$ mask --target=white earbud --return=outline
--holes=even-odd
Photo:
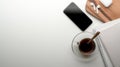
[[[90,4],[96,12],[98,15],[99,11],[100,5],[95,6],[95,5],[92,1]]]
[[[95,4],[92,2],[89,4],[94,8],[92,9],[96,10]]]
[[[99,12],[100,5],[97,5],[96,10],[97,15]]]

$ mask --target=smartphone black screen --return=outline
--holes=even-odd
[[[80,8],[78,8],[76,4],[72,2],[64,11],[64,12],[76,25],[83,31],[87,29],[88,27],[92,22],[92,20],[85,14],[84,14]]]

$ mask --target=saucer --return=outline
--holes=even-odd
[[[92,38],[93,36],[93,34],[89,32],[81,32],[83,33],[78,33],[74,38],[72,42],[72,47],[71,45],[73,53],[78,57],[78,59],[82,60],[83,61],[90,61],[96,58],[98,54],[98,48],[96,40],[94,38],[95,45],[96,47],[94,51],[89,55],[84,55],[80,52],[79,48],[79,44],[78,43],[83,39],[88,38]]]

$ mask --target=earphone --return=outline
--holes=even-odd
[[[94,8],[92,9],[96,10],[96,7],[94,3],[92,2],[89,4]]]
[[[99,11],[100,5],[97,5],[96,10],[97,15],[99,13],[98,9]]]
[[[97,15],[99,13],[98,9],[99,11],[100,5],[94,6],[96,5],[92,2],[90,3],[91,7],[94,7],[92,8],[96,11]]]

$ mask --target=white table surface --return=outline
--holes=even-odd
[[[88,62],[82,62],[76,59],[76,57],[73,53],[71,47],[71,43],[75,35],[81,32],[81,30],[76,26],[74,24],[71,20],[70,21],[63,12],[63,11],[71,2],[75,2],[93,21],[92,25],[85,31],[93,32],[93,28],[102,24],[103,23],[93,17],[87,13],[85,9],[85,5],[87,0],[0,0],[0,67],[104,67],[104,65],[100,56],[99,54],[95,60]]]

